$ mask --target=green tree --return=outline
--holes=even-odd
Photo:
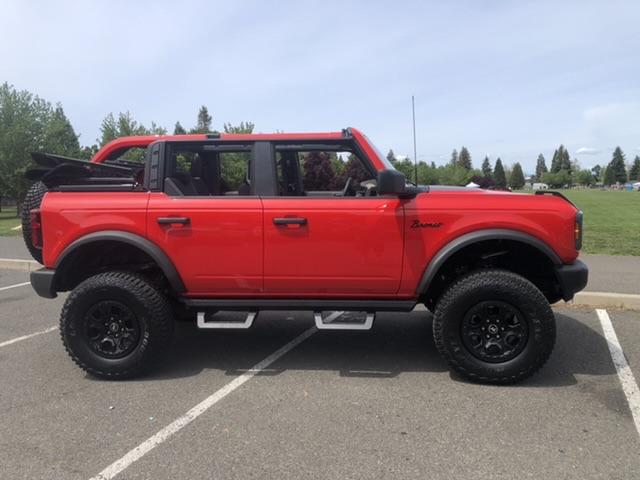
[[[177,121],[174,127],[173,135],[183,135],[187,133],[186,131],[179,121]]]
[[[234,126],[230,123],[224,123],[223,128],[225,133],[238,134],[252,134],[255,126],[253,122],[245,122],[243,121],[239,124]]]
[[[438,184],[444,185],[461,186],[468,184],[472,175],[471,171],[464,168],[459,165],[447,164],[449,165],[438,167],[437,171],[438,179]]]
[[[330,152],[329,155],[331,164],[336,178],[341,178],[343,173],[346,169],[346,163],[342,160],[340,156],[333,152]]]
[[[211,129],[212,123],[212,116],[210,115],[206,106],[202,105],[199,110],[197,118],[196,126],[189,133],[197,133],[204,134],[213,133]]]
[[[470,154],[467,148],[463,146],[458,157],[458,165],[467,170],[471,170],[472,168],[472,162]]]
[[[119,113],[117,119],[114,117],[113,113],[109,113],[102,121],[100,129],[100,137],[98,141],[101,147],[113,140],[120,137],[128,136],[147,135],[151,133],[151,130],[147,128],[142,124],[133,119],[129,111]],[[167,131],[152,123],[152,125],[157,131]]]
[[[315,151],[305,154],[303,161],[303,168],[304,172],[303,179],[305,190],[326,190],[328,186],[333,185],[335,177],[335,173],[330,162],[329,156],[326,152]]]
[[[361,161],[354,155],[350,154],[345,165],[345,169],[339,178],[337,186],[340,188],[344,185],[349,177],[351,178],[354,185],[357,185],[361,182],[371,178],[371,174],[368,173],[363,166]]]
[[[396,158],[394,153],[392,149],[390,149],[386,157],[389,162],[393,164],[395,162]]]
[[[438,184],[439,180],[438,175],[436,168],[429,165],[422,161],[418,163],[418,184],[423,185],[434,185]]]
[[[404,174],[407,179],[413,179],[415,172],[413,163],[407,158],[402,159],[404,160],[394,160],[393,164],[394,168]]]
[[[48,102],[25,90],[19,91],[6,82],[0,85],[0,195],[16,199],[20,206],[30,183],[24,178],[24,173],[31,163],[31,152],[42,151],[69,156],[78,156],[80,152],[78,138],[59,103],[55,108]]]
[[[554,152],[550,171],[553,173],[556,173],[563,169],[568,171],[570,174],[571,170],[571,164],[569,154],[566,148],[561,144]]]
[[[596,181],[601,181],[602,179],[601,175],[602,173],[602,167],[598,164],[591,169],[591,171]]]
[[[571,180],[570,174],[565,170],[561,170],[557,172],[548,172],[543,175],[542,181],[547,184],[552,188],[563,188],[569,184]]]
[[[593,173],[588,169],[582,169],[577,172],[576,176],[576,180],[579,185],[587,186],[591,186],[595,183],[595,179]]]
[[[453,149],[452,153],[451,154],[450,164],[453,165],[459,164],[458,163],[458,153],[456,149]]]
[[[640,181],[640,156],[636,155],[636,156],[632,165],[629,172],[629,180],[633,182],[635,182]]]
[[[516,162],[513,166],[509,180],[509,186],[514,189],[521,189],[525,186],[525,181],[523,171],[520,163]]]
[[[483,161],[481,169],[482,169],[482,173],[484,177],[491,177],[492,175],[492,167],[489,159],[486,155]]]
[[[493,175],[495,183],[496,188],[501,189],[505,189],[507,185],[506,175],[504,169],[502,162],[499,157],[496,161]]]
[[[158,125],[154,122],[152,120],[148,133],[152,135],[165,135],[168,133],[166,128],[163,127]]]
[[[536,179],[540,182],[542,178],[544,174],[544,173],[548,172],[544,155],[540,153],[537,159],[536,168],[536,173],[535,171]]]
[[[66,116],[61,105],[57,104],[46,124],[45,133],[46,142],[43,149],[46,151],[70,157],[77,157],[80,153],[80,147],[78,138],[70,122]]]
[[[90,160],[99,150],[98,144],[94,144],[89,146],[84,146],[80,149],[79,156],[80,159]]]
[[[608,170],[613,171],[608,175],[612,176],[613,180],[612,184],[617,182],[623,184],[627,181],[627,175],[625,163],[625,156],[620,147],[618,145],[614,151],[612,159],[608,166]]]
[[[603,178],[603,184],[606,186],[610,186],[616,183],[614,170],[608,166],[606,166],[604,171]]]

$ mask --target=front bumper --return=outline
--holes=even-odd
[[[568,301],[572,299],[576,293],[584,289],[588,281],[588,268],[582,261],[577,260],[572,264],[561,265],[556,267],[556,274],[560,287],[563,300]]]
[[[55,298],[57,295],[54,285],[55,270],[53,269],[42,268],[31,272],[30,275],[30,282],[33,288],[38,295],[45,298]]]

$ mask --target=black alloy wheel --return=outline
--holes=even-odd
[[[529,328],[525,317],[517,308],[505,302],[499,301],[483,301],[472,307],[465,316],[461,324],[461,332],[463,343],[468,350],[480,360],[497,363],[509,361],[521,353],[525,347],[529,336]]]
[[[88,343],[93,351],[104,358],[112,359],[125,357],[135,349],[141,339],[139,323],[133,311],[121,302],[112,300],[104,300],[96,303],[88,310],[85,319],[84,334]]]

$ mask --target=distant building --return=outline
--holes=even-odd
[[[533,182],[532,189],[535,190],[546,190],[550,187],[545,183],[541,183],[538,182],[534,183]]]

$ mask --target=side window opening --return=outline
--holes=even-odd
[[[238,146],[237,151],[231,146],[226,145],[222,148],[217,148],[213,145],[174,145],[169,146],[167,157],[168,161],[164,192],[172,196],[214,196],[253,195],[250,179],[252,155],[247,146]]]
[[[279,196],[325,196],[332,197],[355,196],[365,196],[370,189],[362,184],[375,180],[356,153],[344,150],[337,151],[325,150],[276,150],[276,168]]]

